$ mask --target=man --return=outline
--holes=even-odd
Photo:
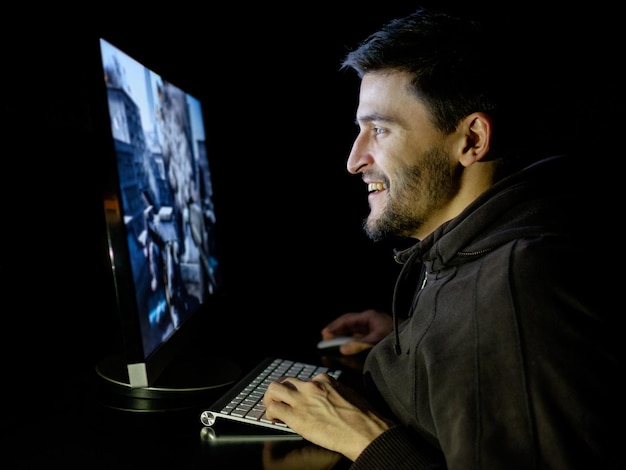
[[[549,125],[554,113],[533,88],[525,90],[509,77],[515,66],[493,55],[494,31],[470,19],[421,9],[405,18],[394,20],[347,55],[343,65],[356,71],[361,80],[357,119],[359,130],[347,162],[348,171],[361,176],[368,189],[370,210],[364,229],[373,241],[394,237],[416,239],[416,244],[395,256],[403,266],[395,290],[392,317],[372,310],[342,316],[322,330],[323,339],[353,334],[357,339],[342,346],[344,355],[370,348],[364,367],[365,398],[323,374],[310,381],[288,378],[270,385],[264,398],[268,418],[281,420],[312,443],[340,453],[352,461],[352,469],[567,469],[616,467],[616,429],[610,424],[616,409],[617,335],[613,310],[604,309],[601,277],[582,262],[589,233],[596,222],[589,196],[593,191],[578,158],[551,154],[560,146]]]

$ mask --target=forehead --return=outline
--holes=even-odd
[[[377,72],[365,74],[361,80],[358,113],[357,118],[369,116],[376,116],[393,120],[410,120],[417,119],[421,121],[429,118],[428,110],[422,101],[410,86],[410,76],[406,72]]]
[[[379,92],[391,92],[395,91],[401,93],[409,93],[410,85],[410,78],[409,73],[397,71],[390,71],[377,71],[364,74],[361,81],[361,88]]]

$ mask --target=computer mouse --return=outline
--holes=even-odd
[[[343,344],[356,338],[349,336],[339,336],[341,337],[336,337],[318,342],[317,347],[319,350],[323,350],[327,351],[332,350],[337,350]]]

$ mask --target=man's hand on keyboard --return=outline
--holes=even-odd
[[[270,383],[263,398],[266,414],[269,419],[282,421],[308,441],[344,455],[354,461],[367,445],[386,430],[390,428],[393,424],[376,413],[367,401],[350,388],[325,374],[320,374],[311,379],[305,380],[289,377]]]

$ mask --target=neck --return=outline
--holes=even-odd
[[[414,238],[423,239],[429,235],[444,223],[456,217],[480,195],[493,185],[494,180],[495,166],[495,162],[477,162],[464,168],[460,178],[460,182],[459,189],[453,197],[440,209],[432,214],[414,235]]]

